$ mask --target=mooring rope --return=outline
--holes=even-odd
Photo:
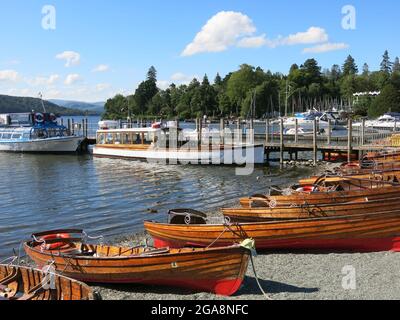
[[[252,254],[250,254],[250,257],[253,271],[256,281],[257,284],[259,288],[266,300],[273,300],[264,290],[261,285],[259,281],[258,275],[257,274]]]

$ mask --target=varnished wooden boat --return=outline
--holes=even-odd
[[[283,219],[303,219],[313,217],[325,217],[344,216],[357,215],[369,212],[377,213],[398,212],[400,215],[400,200],[397,194],[392,198],[388,198],[375,200],[371,200],[367,198],[360,198],[351,202],[341,203],[334,203],[313,205],[305,204],[271,208],[269,207],[256,207],[226,208],[222,209],[223,215],[230,218],[230,221],[235,222],[253,222],[274,220]]]
[[[368,213],[359,215],[336,217],[313,218],[284,221],[232,224],[200,224],[194,225],[163,223],[145,221],[145,229],[153,238],[156,247],[168,246],[173,247],[195,246],[206,247],[211,245],[220,246],[239,242],[246,238],[251,238],[255,240],[257,249],[284,249],[289,250],[308,249],[322,249],[330,251],[343,250],[361,252],[384,251],[400,251],[400,213],[387,212],[389,213]]]
[[[85,284],[72,279],[54,274],[47,274],[43,271],[27,267],[8,265],[0,265],[0,300],[93,300],[99,298],[98,294],[94,293],[90,287]]]
[[[395,198],[400,192],[400,185],[388,185],[377,181],[376,183],[371,183],[371,187],[364,187],[356,189],[352,185],[348,185],[348,189],[344,189],[347,187],[345,183],[341,183],[337,187],[329,188],[312,188],[312,191],[304,191],[303,189],[289,188],[286,192],[282,191],[281,194],[271,195],[256,195],[246,198],[241,198],[240,201],[241,206],[245,208],[260,207],[268,207],[273,208],[311,205],[336,204],[350,202],[361,201],[366,199],[371,200],[382,200],[388,198]]]
[[[32,241],[25,243],[25,252],[40,266],[44,265],[49,261],[53,261],[53,265],[57,271],[76,279],[87,282],[96,283],[136,283],[190,288],[194,290],[205,291],[227,296],[234,294],[240,287],[246,273],[250,251],[238,245],[232,245],[225,247],[202,249],[172,249],[166,248],[154,249],[139,247],[132,248],[83,244],[81,238],[81,230],[58,230],[35,234]],[[46,243],[50,244],[59,243],[62,249],[43,250],[42,237],[55,234],[66,235],[78,234],[76,237],[58,237]]]
[[[351,174],[343,174],[339,173],[335,175],[321,176],[313,176],[309,178],[299,180],[299,186],[310,186],[317,185],[321,179],[324,179],[324,182],[328,184],[339,184],[343,182],[354,182],[358,179],[358,183],[355,183],[355,188],[363,187],[368,187],[371,185],[371,181],[399,183],[400,181],[400,171],[396,170],[376,171],[358,172],[354,172]]]

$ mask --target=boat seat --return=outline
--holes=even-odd
[[[169,218],[169,223],[177,225],[194,224],[194,225],[205,224],[207,223],[207,215],[204,213],[196,210],[190,209],[173,209],[168,212]]]
[[[165,254],[170,252],[170,248],[159,248],[161,249],[156,249],[141,253],[140,256],[151,256],[156,255]]]

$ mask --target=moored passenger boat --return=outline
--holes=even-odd
[[[2,124],[0,127],[0,151],[12,152],[35,153],[63,153],[76,152],[83,141],[85,137],[72,135],[68,132],[67,128],[57,123],[57,119],[54,114],[42,113],[36,113],[34,114],[28,113],[26,114],[14,114],[2,115]]]
[[[93,151],[94,156],[103,157],[112,157],[133,159],[167,163],[172,164],[195,164],[218,165],[231,165],[264,164],[264,145],[244,143],[240,144],[200,143],[183,136],[180,129],[163,128],[157,127],[150,127],[146,128],[119,129],[107,130],[97,130],[97,143]]]

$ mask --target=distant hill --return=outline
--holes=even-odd
[[[13,113],[30,112],[33,110],[37,112],[43,112],[42,104],[40,99],[36,98],[28,97],[19,97],[3,95],[0,95],[0,113]],[[43,100],[47,112],[52,113],[61,116],[82,116],[86,115],[86,112],[82,110],[74,108],[70,108],[64,107],[49,101]],[[93,111],[89,111],[87,115],[96,115],[100,113]]]
[[[87,103],[88,102],[74,101],[55,99],[50,99],[49,101],[63,107],[74,109],[76,109],[86,111],[96,112],[96,113],[100,114],[104,112],[104,108],[105,102]]]

